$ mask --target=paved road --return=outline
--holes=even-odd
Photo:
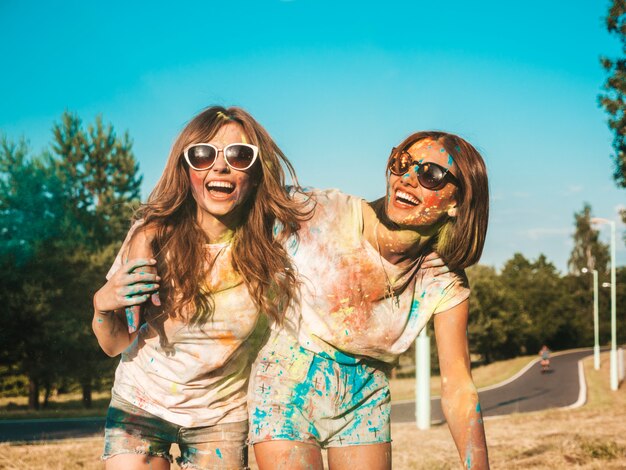
[[[593,353],[591,349],[558,355],[551,357],[551,373],[541,374],[539,363],[535,364],[517,379],[501,387],[483,390],[479,391],[480,402],[484,416],[494,416],[522,412],[536,411],[556,407],[565,407],[573,404],[578,400],[580,387],[579,383],[578,360]],[[391,416],[392,422],[415,422],[415,402],[405,402],[392,405],[392,411]],[[443,415],[439,398],[432,398],[431,403],[431,411],[432,421],[437,423],[445,421]]]
[[[104,426],[104,418],[98,417],[96,418],[56,419],[16,420],[0,420],[0,442],[23,441],[37,441],[61,439],[90,436],[98,434],[103,434]]]
[[[521,412],[534,411],[554,407],[568,406],[576,402],[579,394],[578,361],[583,357],[591,354],[593,350],[586,350],[551,357],[552,374],[540,374],[540,366],[536,364],[513,382],[498,388],[478,392],[484,416],[493,416]],[[81,437],[102,434],[104,426],[104,418],[79,418],[75,419],[23,420],[0,421],[0,442],[15,441],[32,441],[62,439],[72,437]],[[406,402],[392,405],[391,422],[415,422],[415,402]],[[444,421],[439,398],[434,398],[431,403],[432,419],[435,423]]]

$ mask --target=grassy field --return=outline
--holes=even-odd
[[[626,384],[617,393],[609,390],[608,354],[603,354],[601,371],[593,370],[592,356],[585,360],[586,379],[589,388],[588,401],[584,407],[574,410],[552,410],[487,419],[485,423],[492,469],[533,469],[568,470],[573,468],[582,469],[614,470],[626,468]],[[103,469],[102,463],[98,460],[102,445],[102,437],[26,445],[0,444],[0,469],[15,470],[24,468],[57,470],[66,469]],[[394,468],[404,470],[442,470],[459,468],[459,459],[446,426],[438,426],[426,431],[418,431],[413,424],[392,424]],[[251,469],[257,469],[252,458]]]

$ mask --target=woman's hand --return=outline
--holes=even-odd
[[[153,259],[154,254],[151,247],[156,231],[146,227],[139,227],[132,237],[129,246],[127,257],[137,259]],[[125,312],[129,334],[135,332],[140,325],[142,304],[125,307]],[[154,306],[161,306],[158,289],[151,293],[150,299]],[[148,273],[157,274],[156,263],[153,265],[141,267],[142,271]]]
[[[145,302],[154,293],[158,291],[160,278],[155,272],[147,271],[156,265],[156,260],[152,259],[137,258],[129,261],[120,268],[94,296],[94,309],[100,314],[111,313],[117,310],[139,305]]]

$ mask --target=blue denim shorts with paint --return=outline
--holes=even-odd
[[[387,373],[381,368],[337,351],[335,358],[326,357],[303,348],[289,334],[281,333],[273,337],[260,353],[254,365],[249,388],[250,440],[252,444],[270,440],[289,440],[315,444],[324,448],[384,443],[390,442],[390,395]]]
[[[226,423],[212,426],[187,428],[171,423],[149,413],[114,395],[108,410],[105,428],[105,446],[102,459],[105,460],[121,454],[140,454],[149,457],[161,457],[172,463],[173,459],[169,449],[174,442],[179,446],[181,454],[176,460],[182,469],[247,469],[247,422]]]

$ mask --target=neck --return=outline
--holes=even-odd
[[[407,227],[401,226],[388,219],[384,209],[384,197],[368,204],[371,209],[370,216],[364,215],[364,230],[367,238],[374,247],[379,249],[381,256],[393,264],[399,265],[412,262],[422,254],[437,232],[437,227]]]
[[[206,235],[210,244],[212,244],[229,242],[233,237],[236,229],[240,224],[240,218],[230,214],[223,216],[214,216],[198,211],[197,219],[199,224]]]

